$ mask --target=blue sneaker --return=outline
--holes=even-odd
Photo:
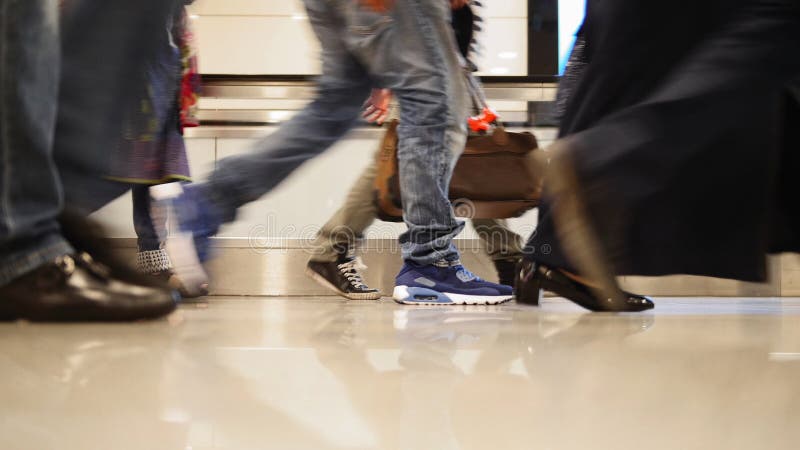
[[[153,200],[152,212],[155,219],[156,230],[171,260],[174,274],[181,280],[190,295],[202,295],[202,291],[208,287],[208,277],[203,266],[210,256],[210,245],[209,238],[217,232],[222,222],[213,211],[211,202],[201,190],[199,185],[183,185],[179,183],[171,183],[150,187],[150,194]]]
[[[479,278],[460,265],[448,267],[440,267],[432,265],[422,266],[406,262],[397,277],[393,295],[395,301],[402,304],[429,305],[455,304],[460,305],[490,305],[503,303],[513,299],[513,287],[488,282]]]

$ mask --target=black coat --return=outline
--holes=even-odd
[[[800,77],[800,3],[795,0],[720,0],[657,2],[634,0],[589,0],[584,28],[588,66],[567,107],[560,134],[568,141],[588,203],[589,214],[606,247],[605,252],[617,274],[643,275],[692,274],[760,281],[766,278],[766,253],[800,249],[800,138],[800,108],[787,87]],[[540,211],[540,224],[527,249],[529,257],[554,267],[572,268],[568,257],[561,253],[550,214],[551,199],[546,199]]]

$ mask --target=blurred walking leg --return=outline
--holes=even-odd
[[[372,289],[364,281],[360,271],[365,267],[353,254],[355,244],[362,239],[365,231],[374,221],[377,215],[377,208],[373,201],[376,166],[373,162],[364,170],[348,193],[344,203],[322,227],[316,237],[311,249],[312,255],[307,264],[306,273],[313,279],[325,287],[346,298],[364,300],[375,300],[381,298],[381,293],[376,289]]]
[[[635,2],[597,3],[587,18],[587,42],[591,51],[586,73],[578,85],[575,100],[569,103],[559,146],[574,171],[589,219],[580,223],[591,225],[601,239],[602,255],[613,275],[663,275],[681,273],[758,281],[766,278],[766,253],[771,250],[796,250],[800,245],[774,247],[777,187],[787,167],[780,167],[784,134],[797,128],[786,122],[786,111],[782,107],[787,84],[798,76],[800,61],[792,56],[800,46],[800,5],[793,1],[742,0],[735,2],[710,2],[697,9],[690,19],[663,13],[677,5],[646,6]],[[548,196],[541,209],[539,228],[527,247],[528,256],[542,267],[576,271],[576,258],[565,250],[557,232],[566,228],[553,221],[553,209],[568,192]],[[680,22],[685,29],[680,37],[664,38]],[[596,299],[586,304],[601,309],[604,302]],[[536,276],[543,282],[545,274],[558,272],[544,269]],[[648,26],[630,28],[631,18]],[[571,251],[586,245],[572,245]]]
[[[473,225],[479,237],[483,242],[485,250],[495,266],[500,284],[513,286],[517,265],[523,257],[523,238],[509,228],[507,221],[502,219],[472,219]]]

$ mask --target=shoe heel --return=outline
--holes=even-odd
[[[535,267],[531,262],[523,261],[517,265],[517,272],[515,278],[514,290],[516,302],[520,304],[525,304],[535,306],[539,305],[542,292],[542,287],[540,278],[535,276]]]

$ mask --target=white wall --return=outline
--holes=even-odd
[[[258,74],[281,75],[294,74],[309,75],[318,74],[320,69],[318,57],[319,46],[310,28],[300,0],[198,0],[191,8],[200,48],[200,71],[206,74]],[[477,11],[485,19],[484,29],[478,37],[483,49],[477,61],[484,74],[493,75],[527,75],[527,0],[483,0],[485,7]]]
[[[319,72],[318,52],[319,46],[310,28],[300,1],[296,0],[198,0],[190,8],[200,49],[200,72],[206,74],[267,74],[274,75],[297,74],[315,74]]]

